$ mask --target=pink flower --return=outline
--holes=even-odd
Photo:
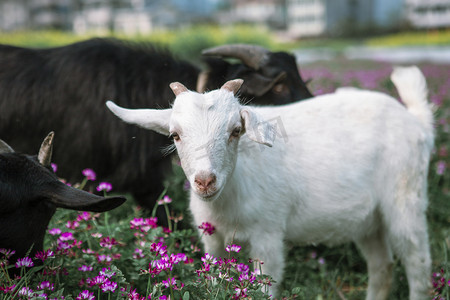
[[[83,265],[77,269],[80,271],[85,272],[92,271],[93,269],[93,267],[91,266]]]
[[[227,245],[225,250],[228,252],[234,252],[238,253],[241,249],[241,246],[237,245],[233,245],[235,244],[231,245]]]
[[[37,289],[42,290],[46,289],[49,290],[53,291],[54,289],[54,284],[53,284],[48,281],[44,281],[40,283],[37,287]]]
[[[73,234],[70,232],[64,232],[64,234],[63,232],[59,238],[60,241],[65,241],[74,240]]]
[[[101,239],[99,243],[101,247],[110,249],[114,246],[119,244],[114,238],[106,237]]]
[[[109,291],[114,293],[117,287],[117,283],[116,282],[112,282],[108,280],[106,280],[100,287],[103,292],[107,292]]]
[[[198,228],[203,230],[203,234],[208,235],[212,235],[215,231],[215,227],[211,224],[208,222],[202,222],[202,223]]]
[[[101,191],[110,192],[112,189],[112,184],[107,182],[101,182],[97,187],[96,189],[99,193]]]
[[[56,173],[58,168],[56,164],[55,163],[51,163],[51,167],[54,173]]]
[[[166,195],[163,198],[163,199],[158,200],[158,205],[168,204],[172,202],[172,199]]]
[[[437,164],[436,173],[439,175],[443,175],[445,173],[446,167],[446,162],[442,160],[438,161]]]
[[[94,300],[95,298],[94,293],[92,292],[87,291],[89,290],[85,290],[83,291],[77,296],[76,300]]]
[[[54,229],[50,229],[49,232],[50,235],[59,235],[61,234],[61,230],[58,228],[52,228]]]
[[[78,215],[76,220],[79,222],[84,221],[88,221],[92,219],[92,217],[91,213],[87,212],[82,212],[82,213]]]
[[[49,249],[45,251],[40,251],[35,254],[35,258],[38,259],[39,259],[44,262],[47,258],[52,257],[54,257],[54,252],[51,250]]]
[[[174,286],[176,285],[176,281],[175,278],[171,277],[173,278],[169,277],[168,280],[163,280],[162,283],[166,288],[169,288],[170,286]]]
[[[82,173],[86,178],[87,180],[94,181],[96,180],[96,173],[91,169],[87,168],[82,171]]]
[[[34,265],[34,264],[31,259],[32,258],[26,257],[24,258],[19,258],[16,263],[16,268],[27,267],[33,267]]]

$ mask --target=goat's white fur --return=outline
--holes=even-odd
[[[394,69],[392,78],[406,107],[386,94],[366,90],[348,89],[290,105],[269,107],[254,107],[242,106],[232,92],[222,89],[203,94],[184,92],[177,96],[172,109],[165,110],[166,118],[160,118],[163,112],[155,110],[138,110],[136,120],[130,110],[125,110],[111,103],[107,105],[116,115],[128,122],[161,132],[177,132],[181,138],[176,144],[184,172],[191,183],[190,208],[196,224],[210,221],[216,228],[216,234],[202,237],[206,252],[218,256],[224,255],[225,245],[232,242],[247,245],[251,256],[264,261],[263,272],[269,274],[278,282],[282,281],[284,262],[284,239],[301,244],[324,244],[333,245],[354,240],[368,262],[369,284],[366,299],[386,299],[391,285],[393,255],[398,256],[404,264],[409,284],[410,299],[426,299],[429,292],[430,258],[425,211],[427,207],[427,176],[429,160],[434,141],[433,118],[427,99],[427,87],[422,73],[415,67]],[[217,176],[216,193],[207,197],[194,187],[194,176],[200,172],[208,172]],[[246,132],[239,138],[229,136],[233,129],[240,126]],[[284,132],[283,139],[279,133],[282,125]],[[276,293],[276,284],[270,292]]]

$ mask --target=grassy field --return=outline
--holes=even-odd
[[[107,214],[87,216],[62,210],[57,212],[49,227],[52,231],[46,237],[46,247],[54,253],[43,259],[44,265],[32,268],[22,267],[23,275],[21,279],[8,278],[0,269],[0,299],[66,299],[143,299],[149,295],[154,299],[210,299],[229,299],[236,294],[235,286],[246,287],[248,294],[254,299],[265,299],[258,288],[265,286],[265,278],[242,280],[237,265],[247,263],[247,257],[241,253],[230,253],[230,258],[236,256],[237,261],[227,266],[209,263],[210,269],[206,270],[205,256],[199,250],[198,235],[191,229],[186,203],[185,179],[180,168],[174,166],[175,175],[167,179],[167,193],[172,199],[172,203],[161,203],[174,215],[171,230],[157,227],[149,216],[130,203]],[[428,218],[434,277],[429,279],[435,283],[434,294],[430,299],[450,299],[450,288],[447,282],[450,278],[450,156],[450,65],[418,63],[428,80],[431,101],[436,105],[436,145],[431,162],[429,176],[429,201]],[[289,299],[363,299],[367,285],[366,263],[352,244],[332,248],[320,246],[299,247],[289,245],[285,278],[282,284],[284,298]],[[341,86],[353,86],[381,91],[397,96],[389,77],[393,67],[388,63],[368,61],[352,61],[338,59],[301,65],[302,78],[311,79],[309,86],[315,95],[331,92]],[[211,31],[195,32],[188,30],[182,36],[172,33],[162,33],[151,38],[141,37],[135,39],[167,44],[173,49],[190,48],[186,57],[195,56],[199,49],[226,42],[254,42],[269,47],[286,47],[278,44],[263,31],[256,33],[241,28],[235,31],[212,28]],[[62,45],[84,38],[53,32],[32,36],[27,33],[12,35],[0,34],[0,43],[41,47],[53,45]],[[406,279],[400,262],[396,261],[394,286],[390,299],[407,299],[408,291]],[[159,241],[166,249],[165,255],[178,255],[179,261],[171,261],[171,268],[156,269],[155,264],[163,259],[163,253],[155,251]],[[223,276],[224,272],[235,281],[228,281]],[[388,42],[368,41],[379,45]],[[25,296],[17,296],[19,290]],[[348,45],[352,41],[342,41]]]

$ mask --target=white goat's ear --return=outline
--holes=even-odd
[[[0,139],[0,154],[7,153],[13,153],[14,151],[7,143]]]
[[[240,113],[243,125],[244,125],[246,135],[252,140],[256,142],[267,146],[272,147],[275,137],[276,132],[274,126],[269,123],[251,109],[249,107],[241,109]]]
[[[233,92],[234,95],[236,95],[236,94],[242,85],[244,81],[241,79],[236,79],[228,81],[220,88],[223,89]]]
[[[146,129],[152,130],[164,135],[169,135],[169,121],[172,113],[172,109],[126,109],[121,107],[117,105],[111,101],[107,101],[106,104],[109,109],[118,117],[124,121],[124,122],[137,125]]]
[[[182,93],[184,92],[188,92],[188,89],[182,84],[178,82],[173,82],[169,85],[173,92],[174,92],[175,96],[177,96]]]

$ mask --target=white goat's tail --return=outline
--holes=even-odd
[[[433,105],[428,102],[428,90],[426,80],[419,68],[415,66],[408,67],[395,67],[391,75],[391,79],[397,89],[400,96],[408,111],[419,119],[421,123],[425,126],[430,134],[433,134],[434,130],[433,123]]]

